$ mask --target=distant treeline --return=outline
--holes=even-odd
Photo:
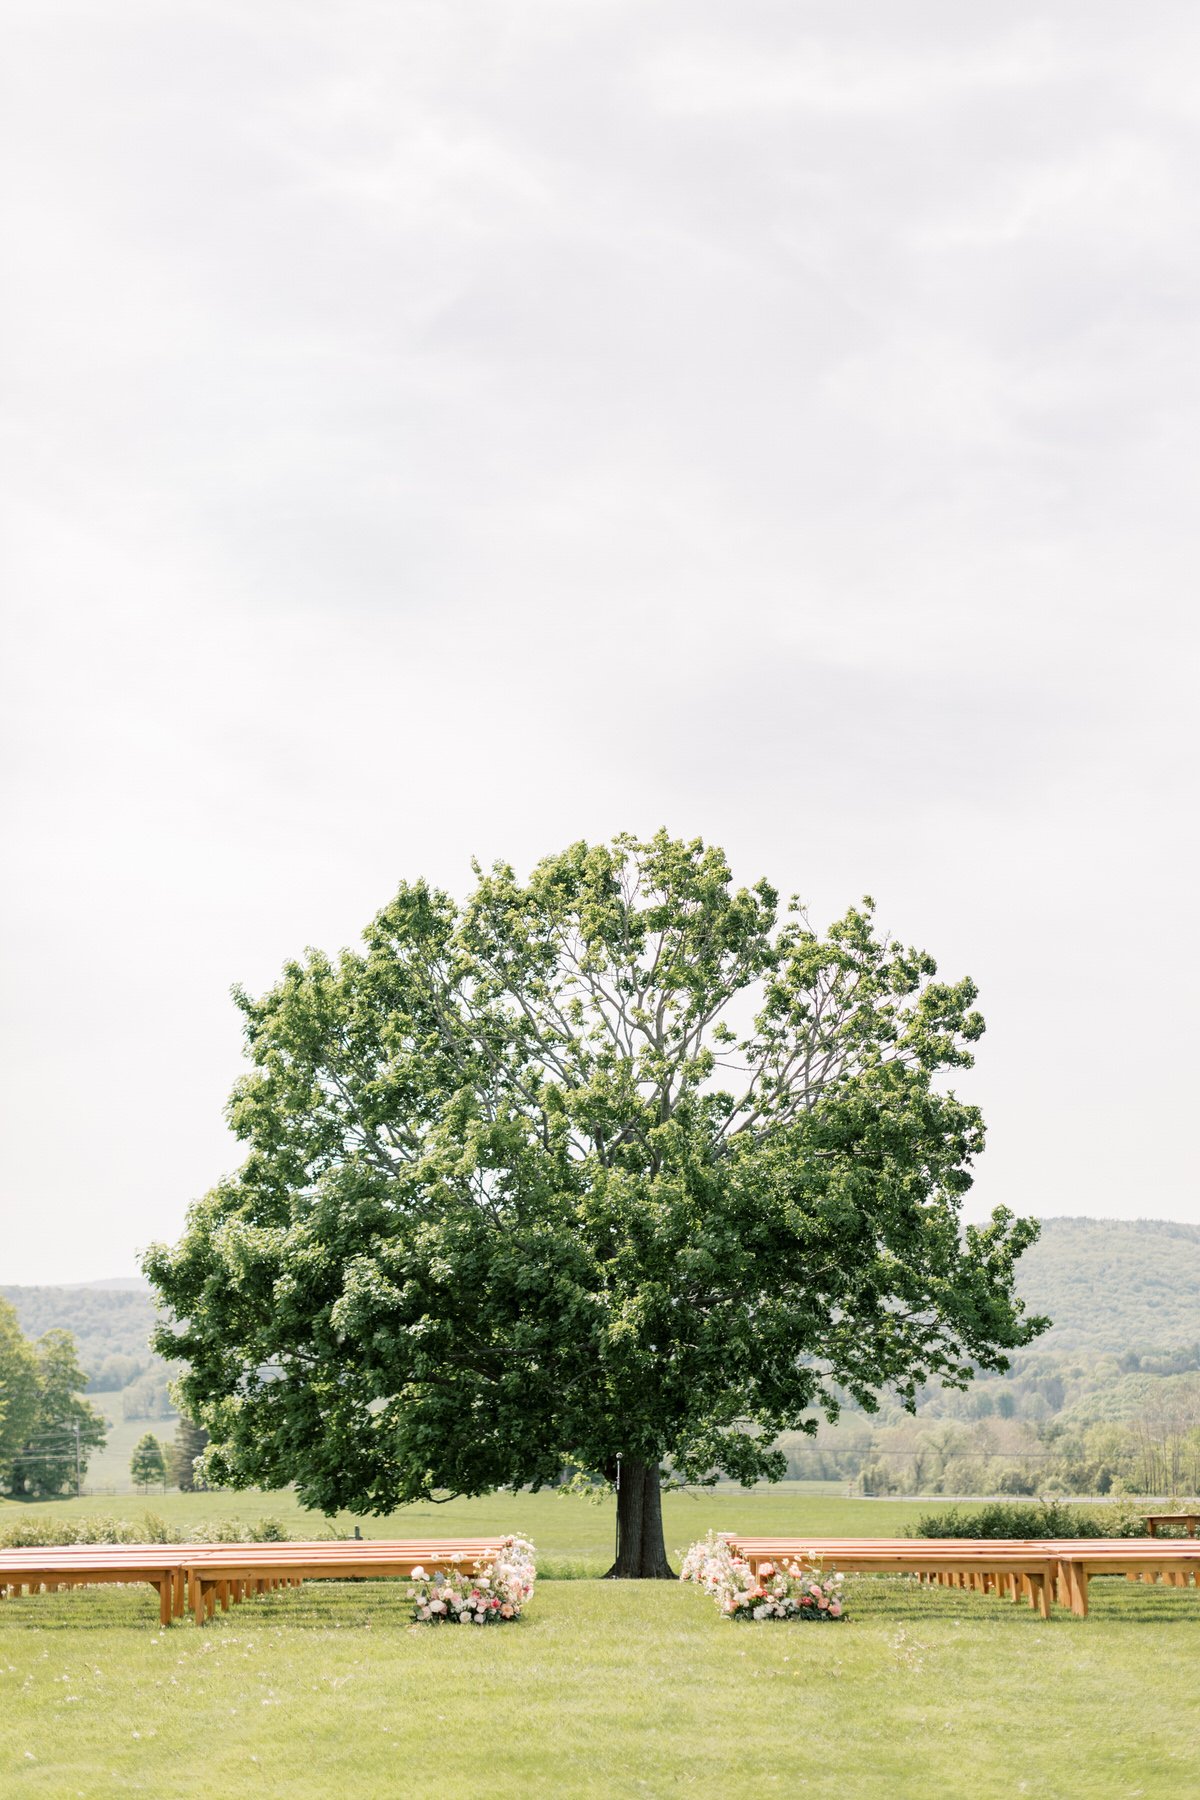
[[[1019,1263],[1018,1287],[1031,1312],[1049,1314],[1054,1324],[1000,1376],[981,1376],[963,1393],[931,1387],[920,1396],[915,1418],[895,1406],[870,1417],[850,1407],[837,1427],[822,1426],[816,1438],[793,1433],[783,1440],[792,1477],[849,1480],[879,1492],[1034,1493],[1053,1487],[1065,1492],[1179,1491],[1200,1486],[1200,1372],[1200,1227],[1164,1221],[1057,1218],[1044,1221],[1040,1239]],[[32,1339],[59,1328],[73,1333],[90,1393],[114,1394],[126,1419],[160,1420],[173,1414],[166,1386],[175,1371],[147,1348],[155,1311],[150,1288],[0,1287],[16,1309],[22,1330]]]
[[[177,1371],[152,1352],[147,1341],[157,1315],[149,1285],[126,1288],[103,1288],[68,1286],[0,1286],[0,1295],[14,1307],[22,1332],[34,1340],[53,1330],[68,1330],[74,1338],[78,1360],[87,1378],[88,1393],[121,1395],[119,1410],[125,1418],[159,1420],[175,1416],[167,1385]]]
[[[887,1405],[871,1416],[849,1406],[836,1427],[822,1424],[815,1439],[793,1434],[783,1440],[792,1477],[846,1480],[874,1493],[1183,1493],[1200,1489],[1200,1228],[1171,1222],[1050,1219],[1018,1268],[1018,1286],[1031,1311],[1050,1315],[1054,1325],[1000,1375],[980,1375],[963,1393],[932,1386],[920,1394],[915,1416]]]

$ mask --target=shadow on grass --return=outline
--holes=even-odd
[[[412,1607],[401,1581],[363,1579],[351,1582],[309,1582],[300,1588],[249,1599],[218,1614],[203,1630],[210,1633],[232,1629],[308,1631],[403,1631],[412,1625]],[[992,1624],[998,1631],[1046,1629],[1046,1622],[1028,1605],[962,1590],[926,1586],[903,1576],[851,1576],[845,1584],[849,1623]],[[129,1630],[144,1633],[159,1630],[157,1594],[109,1587],[0,1600],[0,1631],[36,1632]],[[1124,1578],[1095,1578],[1090,1585],[1090,1619],[1083,1620],[1056,1606],[1050,1624],[1073,1629],[1103,1629],[1106,1623],[1187,1627],[1200,1633],[1200,1592],[1127,1582]],[[597,1579],[591,1563],[573,1565],[558,1559],[551,1580]],[[195,1632],[191,1618],[175,1623],[171,1631]],[[524,1626],[537,1623],[536,1599]],[[587,1575],[567,1572],[587,1567]]]
[[[847,1578],[845,1594],[851,1619],[979,1623],[991,1619],[1004,1628],[1043,1628],[1045,1623],[1030,1605],[962,1590],[926,1585],[904,1576],[860,1576]],[[1089,1591],[1089,1618],[1083,1620],[1056,1605],[1049,1623],[1082,1629],[1111,1620],[1124,1623],[1189,1626],[1200,1632],[1200,1592],[1128,1582],[1124,1577],[1093,1577]]]

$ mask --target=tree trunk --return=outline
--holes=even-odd
[[[667,1559],[663,1534],[661,1503],[661,1472],[658,1465],[624,1459],[620,1466],[617,1500],[617,1557],[607,1574],[606,1579],[676,1579]]]

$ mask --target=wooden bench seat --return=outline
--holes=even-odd
[[[1175,1586],[1200,1585],[1200,1541],[1149,1539],[1009,1540],[797,1538],[754,1538],[722,1533],[731,1548],[747,1560],[756,1573],[763,1563],[812,1562],[847,1573],[906,1573],[944,1585],[964,1586],[1026,1599],[1046,1618],[1054,1600],[1079,1616],[1088,1615],[1088,1583],[1093,1574],[1125,1574],[1131,1580],[1165,1581]]]
[[[164,1553],[164,1547],[90,1547],[85,1548],[42,1547],[28,1550],[0,1552],[0,1597],[44,1590],[51,1592],[80,1586],[147,1583],[159,1591],[161,1624],[168,1627],[176,1613],[182,1563],[172,1550]]]
[[[1195,1538],[1197,1531],[1197,1527],[1200,1523],[1200,1513],[1150,1513],[1143,1516],[1151,1537],[1156,1537],[1162,1525],[1177,1525],[1185,1528],[1187,1536]]]
[[[284,1585],[297,1586],[305,1580],[321,1579],[408,1578],[419,1567],[431,1574],[454,1565],[474,1572],[483,1570],[503,1549],[502,1538],[437,1540],[354,1540],[303,1545],[204,1545],[190,1550],[187,1561],[188,1605],[199,1625],[213,1616],[218,1602],[224,1610],[244,1599]]]
[[[1044,1546],[1015,1540],[955,1540],[788,1538],[748,1538],[739,1536],[727,1540],[757,1574],[763,1564],[816,1563],[843,1573],[904,1573],[945,1585],[1009,1594],[1012,1599],[1025,1599],[1045,1617],[1049,1617],[1057,1583],[1057,1562]]]
[[[502,1537],[457,1539],[311,1541],[306,1543],[58,1546],[21,1550],[0,1550],[0,1596],[97,1584],[150,1582],[160,1594],[160,1621],[167,1626],[190,1610],[198,1625],[213,1616],[218,1602],[224,1610],[244,1599],[313,1579],[409,1578],[419,1567],[431,1574],[455,1565],[476,1572],[495,1559],[505,1545]]]

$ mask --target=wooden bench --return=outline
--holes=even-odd
[[[187,1606],[198,1625],[213,1617],[218,1603],[223,1611],[249,1597],[315,1579],[410,1578],[418,1567],[430,1574],[456,1566],[481,1572],[503,1549],[503,1538],[437,1540],[355,1540],[301,1544],[223,1545],[186,1546]]]
[[[310,1579],[352,1579],[411,1576],[418,1567],[432,1574],[453,1565],[482,1571],[503,1550],[503,1538],[436,1540],[359,1540],[258,1544],[191,1544],[164,1546],[64,1546],[0,1552],[0,1595],[108,1583],[151,1583],[160,1593],[160,1622],[167,1626],[190,1610],[198,1625],[214,1615],[218,1602],[226,1612],[231,1604]]]
[[[1176,1540],[1110,1540],[1083,1539],[1079,1540],[1053,1540],[1053,1547],[1060,1561],[1065,1594],[1063,1601],[1079,1616],[1088,1616],[1088,1585],[1092,1575],[1124,1575],[1128,1580],[1182,1587],[1200,1583],[1200,1541],[1190,1539]]]
[[[844,1573],[905,1573],[937,1584],[1005,1594],[1015,1602],[1023,1599],[1048,1619],[1057,1586],[1057,1561],[1044,1545],[1016,1540],[917,1540],[907,1539],[753,1538],[729,1537],[730,1547],[747,1561],[757,1576],[762,1564],[785,1565],[792,1561],[828,1567]]]
[[[1163,1525],[1179,1525],[1185,1527],[1188,1536],[1195,1538],[1198,1523],[1200,1523],[1200,1513],[1155,1513],[1143,1515],[1150,1537],[1157,1537],[1159,1527]]]
[[[1088,1582],[1093,1574],[1125,1574],[1129,1580],[1164,1581],[1175,1586],[1200,1585],[1200,1540],[1013,1540],[772,1538],[764,1539],[722,1534],[757,1573],[762,1562],[783,1563],[792,1560],[813,1562],[845,1572],[906,1572],[926,1581],[1025,1598],[1047,1619],[1054,1600],[1079,1616],[1088,1616]]]
[[[69,1546],[0,1551],[0,1597],[21,1595],[26,1588],[31,1593],[92,1585],[148,1583],[158,1591],[160,1599],[160,1622],[168,1627],[176,1613],[183,1565],[174,1547],[152,1546]]]

